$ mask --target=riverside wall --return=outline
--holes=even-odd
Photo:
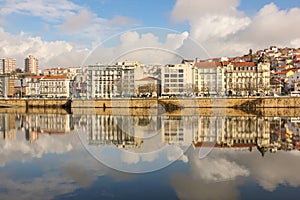
[[[0,99],[0,107],[4,108],[7,107],[48,107],[57,108],[61,107],[67,103],[67,100],[63,99]]]
[[[269,98],[264,98],[183,98],[161,99],[108,99],[86,100],[73,100],[69,106],[72,108],[155,108],[161,106],[168,105],[174,105],[183,108],[228,108],[249,107],[257,109],[260,108],[300,108],[300,97],[281,97],[275,98],[273,97]],[[61,107],[66,105],[67,100],[63,99],[0,99],[0,107],[4,108],[5,107]]]
[[[253,97],[251,98],[183,98],[161,99],[123,99],[101,100],[73,100],[72,104],[72,108],[147,108],[156,107],[160,105],[170,104],[175,105],[179,107],[186,108],[234,108],[243,107],[266,108],[300,108],[300,97],[295,97],[261,98],[257,98]]]

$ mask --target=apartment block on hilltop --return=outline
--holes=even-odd
[[[37,58],[32,55],[30,55],[26,58],[25,59],[25,72],[28,73],[34,74],[38,74],[39,68],[39,63]]]

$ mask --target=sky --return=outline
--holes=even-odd
[[[300,47],[300,28],[299,24],[300,18],[300,0],[276,0],[272,1],[264,0],[255,0],[251,1],[241,0],[197,0],[180,0],[148,1],[130,0],[126,1],[118,0],[63,0],[59,1],[45,0],[0,0],[0,57],[13,57],[17,59],[17,67],[24,68],[24,58],[31,54],[39,59],[40,68],[79,66],[99,63],[108,64],[115,61],[126,60],[138,60],[144,63],[151,63],[164,64],[177,61],[183,57],[187,59],[244,55],[251,49],[256,50],[275,45],[281,47]]]

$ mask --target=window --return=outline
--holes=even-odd
[[[179,73],[183,73],[183,69],[179,69]]]

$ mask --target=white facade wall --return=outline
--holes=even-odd
[[[67,77],[61,76],[47,76],[40,79],[40,95],[45,97],[52,98],[69,97],[70,95],[70,81]]]
[[[161,82],[162,90],[161,92],[162,96],[185,96],[189,95],[193,93],[193,76],[192,67],[187,63],[188,64],[183,64],[167,65],[161,69]]]

